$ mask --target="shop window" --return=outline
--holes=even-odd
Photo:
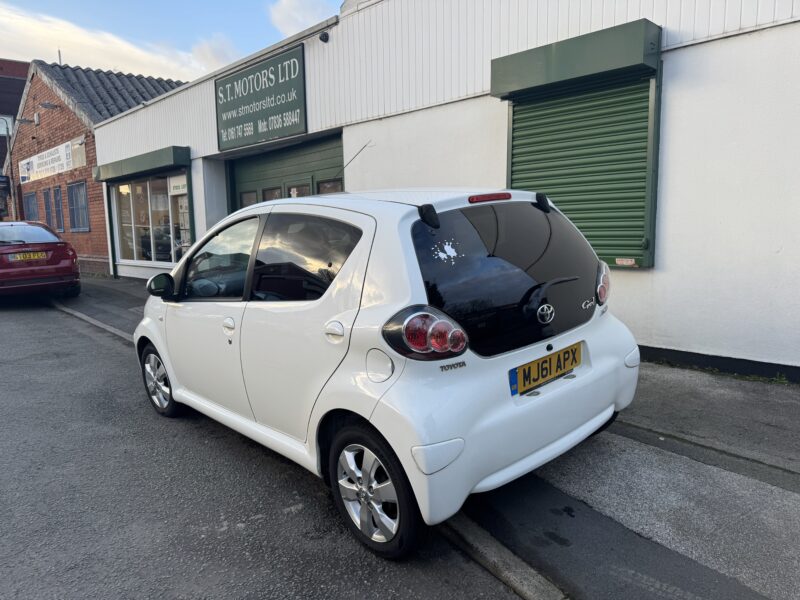
[[[53,213],[51,199],[51,192],[48,188],[42,191],[43,197],[45,213],[45,219],[48,226],[52,228],[54,227],[53,217]]]
[[[283,197],[282,188],[279,186],[275,187],[262,189],[262,201],[269,201],[279,199]]]
[[[23,207],[25,219],[31,221],[38,221],[39,219],[38,204],[35,192],[23,195]]]
[[[166,176],[158,176],[136,182],[115,184],[112,188],[112,196],[115,207],[115,228],[119,259],[126,260],[164,262],[177,262],[192,244],[189,206],[185,173]]]
[[[311,188],[309,184],[299,184],[287,186],[287,196],[291,198],[296,198],[309,196],[311,193]]]
[[[257,203],[258,201],[258,195],[256,191],[248,191],[240,193],[240,208],[248,207]]]
[[[75,232],[88,232],[90,229],[89,225],[88,202],[85,182],[78,182],[67,185],[69,214],[70,220],[70,231]]]
[[[269,218],[260,242],[253,276],[252,299],[266,301],[292,301],[315,300],[324,294],[361,237],[362,232],[354,226],[340,221],[310,215],[272,214]]]
[[[55,225],[56,231],[60,232],[64,232],[63,206],[62,201],[62,191],[60,187],[56,187],[52,189],[52,194],[54,207]]]
[[[321,195],[326,194],[339,193],[343,191],[343,183],[342,179],[332,179],[330,180],[322,181],[318,182],[317,187],[317,193]]]

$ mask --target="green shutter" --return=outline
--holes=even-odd
[[[585,235],[599,256],[610,265],[648,267],[653,266],[655,198],[655,79],[648,77],[602,84],[595,81],[593,86],[573,85],[568,89],[518,100],[513,103],[510,146],[510,187],[545,192]]]
[[[285,195],[288,185],[309,184],[312,195],[317,193],[317,184],[322,181],[343,177],[343,151],[341,135],[283,148],[262,154],[236,160],[233,165],[234,195],[234,207],[238,208],[240,195],[256,192],[259,202],[263,190],[281,186]]]

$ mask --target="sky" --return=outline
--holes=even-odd
[[[136,0],[132,2],[117,2],[113,0],[27,0],[23,2],[0,0],[0,58],[29,61],[35,59],[57,62],[60,48],[63,64],[111,70],[189,81],[266,47],[338,13],[341,0],[230,0],[226,2],[178,0]]]

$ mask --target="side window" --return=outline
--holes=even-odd
[[[24,216],[26,220],[33,221],[39,221],[38,201],[35,192],[26,194],[23,197]]]
[[[295,214],[270,214],[259,245],[255,266],[251,299],[266,301],[294,301],[315,300],[323,295],[332,282],[358,242],[362,234],[361,230],[354,226],[340,221],[316,216]]]
[[[53,188],[53,200],[55,212],[56,231],[63,232],[64,228],[63,211],[62,196],[61,186]]]
[[[188,267],[184,290],[184,295],[187,299],[206,298],[242,299],[248,266],[259,223],[258,218],[252,218],[233,225],[221,231],[203,245],[192,258]]]

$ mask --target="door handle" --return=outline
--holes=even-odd
[[[338,321],[331,321],[325,324],[324,332],[326,336],[340,338],[344,337],[345,333],[344,325]]]
[[[235,331],[235,322],[233,318],[228,317],[223,320],[222,325],[223,328],[226,333],[231,334]]]

